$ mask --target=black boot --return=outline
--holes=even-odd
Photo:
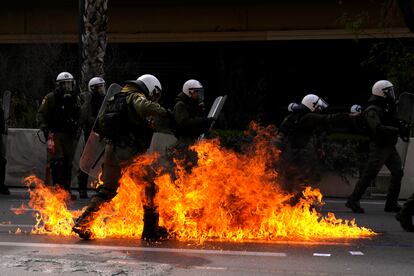
[[[75,223],[73,227],[72,226],[72,231],[76,233],[81,238],[85,240],[90,240],[92,235],[92,234],[89,228],[89,224],[91,220],[93,213],[89,211],[88,212],[88,208],[82,215],[75,220]]]
[[[349,208],[355,213],[363,213],[365,212],[363,208],[360,205],[359,201],[356,201],[350,198],[349,198],[346,203],[345,206]]]
[[[392,212],[399,213],[397,212],[401,211],[402,207],[397,203],[390,204],[386,202],[384,209],[385,212]]]
[[[396,218],[400,223],[401,227],[406,231],[410,232],[414,232],[414,226],[412,220],[412,215],[407,208],[402,208],[401,211],[396,214]]]
[[[165,239],[168,237],[168,233],[166,229],[163,227],[159,227],[158,224],[159,219],[159,215],[155,210],[154,208],[144,208],[144,225],[141,239],[143,240],[152,242],[160,240]]]
[[[8,188],[6,187],[8,186],[0,186],[0,194],[6,195],[10,195],[10,192]]]

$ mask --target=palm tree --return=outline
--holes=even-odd
[[[107,43],[107,22],[108,24],[107,10],[108,0],[80,0],[81,10],[83,13],[82,44],[81,52],[82,60],[80,82],[80,87],[82,91],[86,90],[88,82],[93,76],[104,76],[104,60]]]

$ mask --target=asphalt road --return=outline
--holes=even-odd
[[[144,243],[139,240],[112,239],[96,241],[83,241],[73,237],[69,238],[53,236],[33,235],[29,234],[35,220],[30,213],[18,216],[13,213],[13,209],[28,201],[28,194],[22,189],[12,189],[12,196],[0,196],[0,275],[181,275],[392,275],[414,275],[414,233],[404,232],[394,218],[393,214],[383,212],[384,201],[378,200],[362,200],[362,205],[366,210],[366,214],[352,214],[344,206],[344,199],[326,199],[327,204],[323,208],[323,212],[331,211],[341,218],[356,218],[358,225],[368,227],[382,234],[370,239],[329,241],[322,243],[296,243],[290,242],[268,243],[233,243],[209,242],[202,245],[172,241],[153,244]],[[87,204],[87,200],[77,200],[71,208],[78,209]],[[17,228],[22,230],[22,234],[15,234]]]

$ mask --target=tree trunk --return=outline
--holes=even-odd
[[[97,76],[104,77],[104,60],[107,43],[107,25],[108,21],[107,14],[107,8],[108,0],[84,0],[84,9],[83,18],[84,26],[82,36],[82,61],[80,81],[80,85],[81,91],[86,90],[88,82],[91,78]]]
[[[409,0],[397,0],[398,4],[399,7],[402,13],[406,24],[410,31],[414,33],[414,12],[412,7],[413,1]]]

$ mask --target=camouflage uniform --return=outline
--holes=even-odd
[[[175,135],[178,139],[178,143],[170,151],[170,158],[181,160],[183,164],[185,164],[188,173],[197,162],[197,156],[196,152],[188,150],[188,146],[193,144],[202,134],[208,131],[212,121],[212,119],[207,118],[203,109],[199,104],[197,100],[192,99],[181,91],[176,98],[176,103],[173,110],[173,115],[175,123]]]
[[[37,120],[40,128],[45,134],[49,133],[53,133],[54,137],[55,151],[52,153],[48,151],[48,161],[50,164],[52,177],[54,185],[60,185],[70,193],[72,162],[76,148],[79,116],[79,107],[78,98],[73,95],[61,95],[55,92],[51,92],[45,96],[38,111]]]
[[[99,187],[98,192],[92,199],[86,210],[78,219],[73,229],[81,237],[85,239],[90,239],[90,233],[88,229],[88,225],[93,218],[93,214],[99,210],[102,204],[109,201],[116,195],[121,175],[121,168],[132,161],[134,157],[145,152],[150,143],[153,130],[149,128],[147,118],[151,116],[167,116],[167,111],[157,103],[148,100],[142,92],[135,86],[131,84],[126,84],[120,93],[108,100],[107,110],[111,107],[111,102],[115,101],[115,97],[122,96],[126,97],[127,112],[128,120],[121,127],[124,129],[120,132],[115,131],[119,137],[106,145],[105,150],[103,173],[102,178],[104,183]],[[146,195],[144,210],[144,228],[143,237],[154,238],[154,231],[158,223],[158,214],[152,200],[155,195],[155,185],[152,181],[151,175],[151,168],[147,168],[149,176],[147,180]],[[100,117],[100,125],[105,124],[103,117]],[[109,126],[102,126],[103,129]]]

